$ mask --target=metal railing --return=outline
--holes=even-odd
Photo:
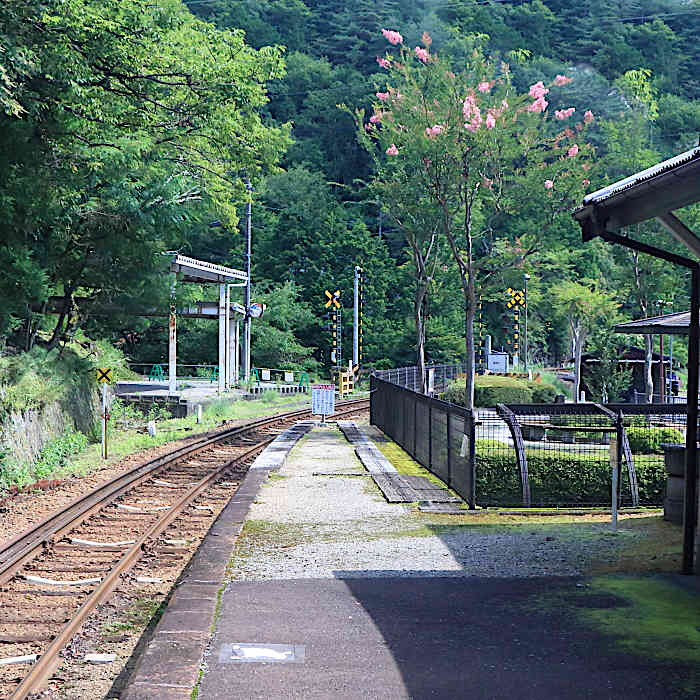
[[[482,506],[610,506],[613,463],[618,473],[618,503],[625,505],[661,505],[665,495],[664,443],[684,444],[686,428],[686,404],[553,404],[501,405],[468,411],[463,407],[424,395],[412,388],[417,373],[410,368],[375,372],[372,378],[371,421],[422,465],[441,479],[473,507],[477,502]],[[451,365],[453,369],[441,375],[447,379],[461,373],[461,366]]]

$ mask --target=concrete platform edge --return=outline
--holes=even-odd
[[[174,586],[168,605],[163,613],[120,696],[121,700],[144,700],[156,697],[165,700],[187,700],[199,679],[202,661],[214,627],[220,591],[223,590],[226,571],[233,549],[246,521],[250,507],[271,472],[276,471],[284,464],[292,448],[313,427],[314,421],[303,422],[305,429],[300,431],[298,424],[288,431],[295,439],[286,439],[284,455],[280,455],[279,442],[273,449],[276,458],[274,466],[258,466],[254,469],[249,469],[235,494],[216,519],[189,563]]]

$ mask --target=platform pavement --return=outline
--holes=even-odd
[[[385,503],[369,478],[352,476],[362,471],[350,445],[334,427],[317,427],[295,448],[277,476],[262,483],[236,547],[198,690],[197,700],[231,699],[434,698],[672,698],[661,671],[614,650],[609,639],[575,625],[568,614],[534,604],[543,595],[572,593],[582,584],[577,559],[567,559],[567,549],[548,548],[544,563],[527,568],[539,549],[519,551],[531,545],[495,533],[465,540],[444,535],[439,528],[422,532],[412,508]],[[277,662],[241,661],[247,653],[259,659],[262,652],[282,660]],[[550,559],[565,563],[548,567]]]

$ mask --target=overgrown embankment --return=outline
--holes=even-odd
[[[48,352],[38,347],[27,353],[6,353],[0,357],[0,490],[15,485],[21,485],[49,476],[71,456],[85,447],[96,435],[95,428],[99,410],[99,399],[94,369],[97,365],[113,367],[118,375],[127,373],[124,357],[107,343],[72,343],[64,349]]]

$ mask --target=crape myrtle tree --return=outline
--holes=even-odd
[[[421,46],[409,49],[397,31],[383,30],[384,37],[397,49],[376,60],[388,73],[388,88],[377,90],[373,112],[366,123],[363,111],[356,112],[362,142],[380,152],[375,187],[393,189],[392,210],[403,211],[414,207],[416,200],[423,198],[437,211],[440,233],[445,239],[458,269],[463,298],[466,381],[465,407],[473,409],[475,362],[474,321],[479,293],[487,296],[512,268],[528,269],[539,252],[558,242],[563,230],[574,230],[568,215],[588,184],[586,170],[592,149],[584,140],[585,126],[595,118],[590,110],[577,122],[572,108],[560,109],[553,115],[548,114],[548,93],[572,80],[558,74],[547,87],[541,80],[531,86],[528,92],[520,95],[513,86],[510,65],[484,55],[484,36],[470,36],[467,65],[457,67],[430,50],[432,39],[424,32]],[[525,214],[532,227],[523,232],[515,225]]]

